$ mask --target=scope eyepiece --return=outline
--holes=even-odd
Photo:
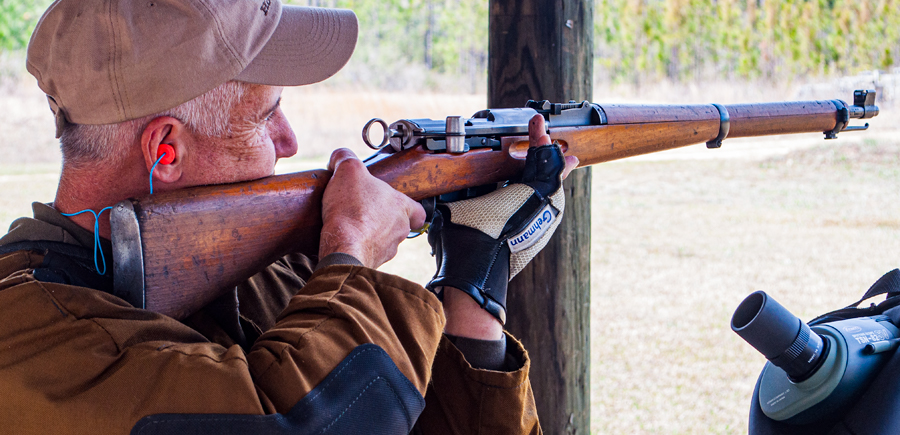
[[[792,382],[802,382],[814,374],[824,361],[828,352],[827,341],[811,330],[807,324],[795,316],[763,291],[757,291],[747,297],[737,308],[732,318],[731,329],[761,353],[774,365],[785,371]]]

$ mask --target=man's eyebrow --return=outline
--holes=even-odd
[[[281,100],[280,96],[278,99],[272,107],[268,110],[264,112],[263,113],[263,118],[270,116],[273,112],[277,110],[280,105]]]

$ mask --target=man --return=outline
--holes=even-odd
[[[272,175],[276,159],[294,155],[299,145],[280,107],[281,87],[316,83],[334,74],[346,63],[356,43],[356,19],[352,12],[283,6],[276,0],[233,0],[211,3],[201,0],[58,0],[42,17],[29,44],[28,68],[48,96],[63,150],[63,166],[55,202],[34,205],[34,218],[18,219],[0,242],[0,422],[8,433],[275,433],[408,432],[412,426],[424,433],[539,433],[528,377],[529,358],[519,343],[502,333],[506,289],[508,257],[527,262],[542,245],[511,255],[498,235],[482,237],[501,266],[477,272],[457,254],[453,234],[475,231],[478,225],[460,223],[460,217],[505,194],[442,209],[444,231],[430,234],[441,267],[430,287],[441,299],[418,285],[374,270],[392,257],[408,231],[424,226],[423,207],[370,175],[350,150],[336,150],[328,165],[335,172],[324,193],[319,263],[298,254],[287,256],[183,321],[132,307],[109,292],[110,230],[106,208],[123,199],[192,186],[249,180]],[[557,213],[560,173],[572,168],[544,134],[543,120],[538,116],[531,127],[532,143],[557,162],[548,179],[535,159],[524,185]],[[507,207],[509,216],[525,208],[521,202]]]

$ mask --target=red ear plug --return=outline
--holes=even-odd
[[[166,165],[170,164],[174,161],[175,157],[175,151],[173,146],[169,144],[160,144],[158,147],[159,164]]]

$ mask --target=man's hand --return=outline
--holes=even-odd
[[[486,340],[496,340],[502,337],[502,325],[498,318],[484,309],[469,295],[454,287],[447,286],[442,289],[435,288],[436,291],[443,293],[444,308],[447,319],[445,329],[446,333],[453,335]],[[535,115],[529,124],[530,147],[539,147],[551,144],[549,136],[545,133],[544,120],[541,115]],[[565,163],[560,178],[564,178],[578,165],[578,159],[573,156],[565,156]],[[502,282],[503,287],[502,292],[505,303],[506,280],[494,279],[495,286]],[[510,271],[512,276],[519,271],[514,268]],[[433,239],[430,234],[430,242]]]
[[[370,174],[367,169],[351,150],[338,148],[331,156],[328,167],[334,174],[325,189],[322,204],[323,225],[319,250],[319,259],[333,253],[342,253],[351,255],[370,268],[376,268],[395,256],[399,245],[407,236],[411,230],[423,227],[426,214],[421,205]]]

